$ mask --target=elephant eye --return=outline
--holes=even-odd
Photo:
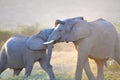
[[[62,30],[59,30],[59,32],[62,32]]]

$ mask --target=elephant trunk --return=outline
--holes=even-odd
[[[50,44],[55,42],[59,40],[60,40],[61,36],[57,30],[58,29],[54,29],[54,30],[49,36],[47,42],[42,43],[45,44]]]
[[[48,45],[54,43],[55,39],[53,38],[53,34],[49,35],[47,42],[45,42],[42,44]]]
[[[50,61],[51,61],[52,52],[53,44],[51,44],[47,45],[47,47],[48,51],[47,49],[47,55],[46,60],[47,58],[47,64],[51,67]]]

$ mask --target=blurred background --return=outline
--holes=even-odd
[[[9,28],[9,29],[17,27],[17,25],[26,25],[41,24],[48,27],[52,27],[54,25],[54,21],[57,19],[62,19],[70,17],[83,16],[84,16],[86,20],[90,21],[94,20],[98,18],[104,18],[111,21],[116,21],[120,22],[120,0],[0,0],[0,28]]]
[[[103,18],[113,23],[113,24],[116,28],[119,34],[120,30],[120,0],[0,0],[0,48],[4,43],[7,39],[15,34],[19,34],[23,35],[28,36],[38,33],[41,30],[47,28],[52,28],[54,27],[54,23],[56,19],[62,19],[80,16],[83,16],[85,20],[90,21],[92,21],[98,18]],[[51,62],[53,66],[53,69],[55,73],[57,80],[74,80],[74,75],[76,67],[77,56],[77,52],[76,52],[72,43],[58,43],[60,44],[55,44],[55,46],[53,50],[52,60]],[[105,80],[120,80],[120,67],[116,62],[111,59],[107,62],[108,65],[105,69]],[[48,78],[47,74],[42,70],[38,63],[36,63],[33,70],[31,75],[30,80],[39,80],[43,79],[47,80]],[[8,69],[0,75],[0,80],[22,80],[22,78],[24,74],[24,69],[22,72],[20,76],[18,77],[11,77],[12,73],[12,70]],[[90,59],[90,64],[93,71],[96,76],[96,65],[93,60]],[[85,74],[84,72],[82,80],[88,80]]]

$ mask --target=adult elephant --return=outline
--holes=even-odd
[[[41,32],[32,36],[26,37],[18,35],[12,37],[6,41],[1,50],[0,55],[0,73],[2,73],[6,68],[10,68],[14,70],[14,75],[19,75],[20,71],[24,68],[25,68],[25,76],[30,76],[32,68],[33,68],[33,64],[37,61],[39,62],[41,66],[48,74],[50,78],[50,80],[55,80],[54,73],[53,73],[51,65],[47,63],[47,56],[46,52],[47,46],[42,44],[44,43],[43,42],[47,41],[47,39],[50,34],[53,30],[54,29],[46,29],[41,31],[39,31]]]
[[[56,26],[56,27],[49,37],[48,40],[49,41],[43,44],[48,44],[52,43],[56,41],[63,42],[73,42],[75,46],[78,51],[77,70],[76,68],[75,80],[81,80],[82,76],[82,71],[88,58],[89,57],[93,59],[94,59],[97,64],[97,68],[98,73],[97,80],[104,80],[103,69],[104,64],[107,59],[112,58],[118,62],[120,65],[120,43],[118,34],[114,26],[109,22],[103,19],[98,19],[94,21],[90,22],[88,22],[81,17],[77,17],[73,18],[69,18],[64,20],[56,20],[55,24]]]

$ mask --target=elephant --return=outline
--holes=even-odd
[[[120,39],[118,34],[113,24],[106,20],[102,18],[100,18],[94,21],[89,22],[82,17],[75,17],[73,18],[67,18],[63,20],[56,20],[55,24],[55,28],[49,36],[49,37],[46,43],[45,41],[43,44],[48,45],[52,44],[56,42],[73,42],[74,45],[77,50],[78,54],[76,70],[75,76],[75,80],[81,80],[82,78],[82,71],[85,66],[85,68],[90,67],[85,65],[88,65],[88,58],[94,59],[97,65],[97,80],[105,80],[104,77],[103,71],[104,67],[103,67],[106,61],[110,58],[111,58],[118,62],[119,65],[120,63]]]
[[[16,35],[9,38],[2,47],[0,53],[0,73],[2,73],[5,69],[10,68],[14,70],[13,76],[14,75],[19,75],[20,71],[24,68],[25,68],[25,75],[26,77],[30,76],[33,66],[33,64],[37,61],[39,62],[41,66],[49,76],[50,78],[50,80],[55,80],[54,74],[52,70],[52,68],[50,64],[47,64],[47,56],[46,52],[47,46],[42,43],[48,40],[47,39],[50,34],[53,30],[54,29],[45,29],[43,30],[42,30],[38,33],[34,35],[26,37],[21,35]]]

